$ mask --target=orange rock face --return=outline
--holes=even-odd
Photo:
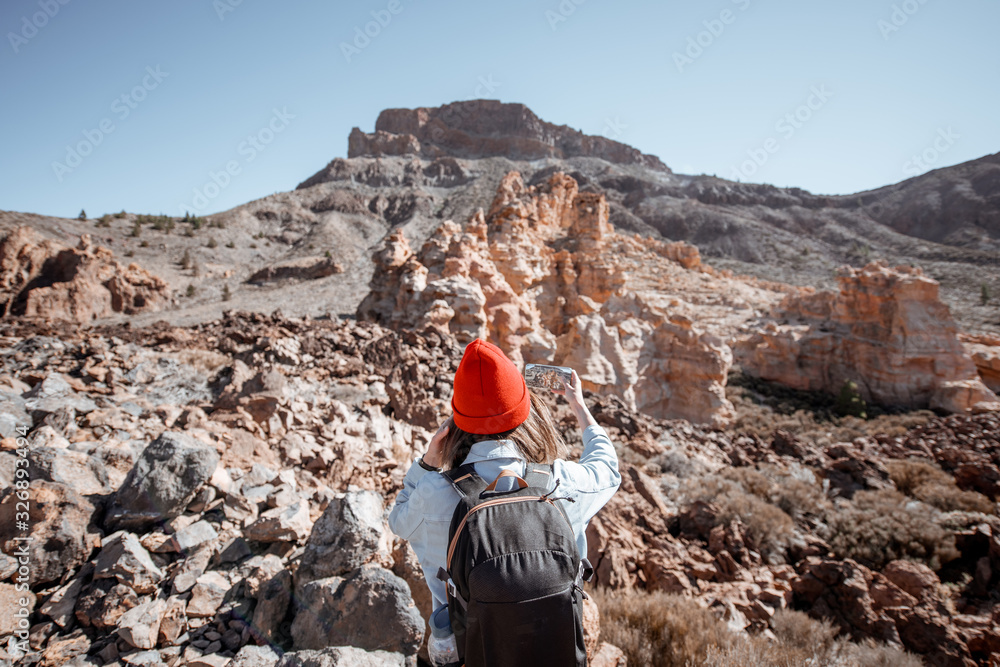
[[[938,298],[938,284],[917,268],[903,267],[891,268],[875,261],[862,269],[842,268],[838,277],[841,291],[789,296],[772,313],[770,321],[736,346],[737,356],[746,372],[799,389],[837,393],[846,381],[855,381],[863,397],[883,404],[916,408],[933,407],[953,412],[1000,409],[1000,399],[984,385],[971,358],[957,338],[957,328],[948,309]]]
[[[0,315],[84,323],[116,313],[133,314],[150,310],[160,310],[171,302],[170,290],[166,282],[133,263],[123,267],[108,248],[93,245],[89,234],[83,234],[77,248],[71,248],[51,239],[46,239],[29,227],[23,226],[11,231],[0,243]]]
[[[983,383],[996,393],[1000,393],[1000,337],[981,335],[976,336],[960,334],[959,338],[963,343],[967,352],[975,364]]]
[[[527,187],[516,171],[503,178],[488,214],[477,213],[464,227],[450,221],[444,222],[416,254],[399,231],[389,236],[375,256],[376,268],[369,295],[359,307],[359,316],[396,328],[432,328],[455,335],[462,344],[481,337],[496,343],[517,363],[543,363],[572,366],[577,370],[586,388],[601,394],[620,395],[628,405],[658,417],[679,418],[722,425],[735,414],[723,391],[733,354],[723,341],[694,326],[692,320],[653,294],[663,276],[706,271],[695,247],[618,235],[608,220],[609,206],[603,195],[579,191],[575,179],[558,172],[538,187]],[[639,268],[645,276],[633,287],[629,281]],[[697,273],[694,279],[700,284],[710,275]]]

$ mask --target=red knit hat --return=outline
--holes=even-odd
[[[482,339],[476,339],[467,346],[455,376],[452,404],[454,423],[463,431],[478,434],[494,434],[509,431],[527,419],[530,409],[530,398],[526,384],[521,374],[511,360],[496,346]]]

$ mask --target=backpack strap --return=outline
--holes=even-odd
[[[534,487],[547,488],[554,475],[553,466],[549,464],[529,463],[525,463],[525,476],[524,478],[528,485]]]
[[[469,463],[440,473],[451,483],[451,485],[461,496],[470,497],[477,497],[487,488],[487,482],[480,477],[476,472],[473,464]]]

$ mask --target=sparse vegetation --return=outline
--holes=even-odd
[[[829,514],[828,521],[831,533],[829,543],[839,558],[851,558],[872,569],[880,569],[891,560],[905,559],[922,562],[937,571],[942,565],[958,557],[953,534],[941,527],[939,512],[929,505],[914,502],[898,491],[891,489],[856,492],[851,503],[846,502]]]
[[[130,234],[130,236],[135,237],[139,237],[141,234],[141,226],[137,221],[134,225]]]
[[[863,644],[854,643],[844,638],[837,639],[837,629],[828,622],[816,620],[801,612],[790,610],[779,610],[772,619],[772,630],[778,641],[773,643],[762,637],[739,638],[726,646],[710,646],[703,664],[715,667],[798,667],[804,665],[816,667],[921,667],[922,661],[915,656],[892,646],[870,642]]]
[[[842,386],[836,401],[835,408],[838,415],[843,416],[852,416],[861,419],[867,419],[867,405],[860,392],[857,383],[852,380],[846,380]]]
[[[644,665],[654,667],[684,667],[689,664],[702,664],[711,646],[726,647],[736,639],[721,620],[689,598],[657,592],[647,593],[640,591],[611,591],[600,589],[593,594],[601,612],[601,639],[623,649],[628,665]]]
[[[123,208],[119,213],[114,214],[115,219],[121,219],[126,217],[126,212]]]
[[[186,270],[191,267],[191,259],[189,251],[185,250],[183,255],[179,263],[180,263],[181,268]]]
[[[931,505],[942,511],[959,511],[980,512],[990,514],[994,512],[994,505],[985,495],[972,491],[964,491],[959,489],[953,477],[935,465],[925,461],[912,459],[910,460],[891,460],[886,463],[892,481],[901,493]]]
[[[186,290],[186,296],[189,297],[193,297],[196,293],[196,289],[194,285],[193,284],[189,284]]]
[[[840,442],[849,442],[856,438],[880,433],[892,436],[900,436],[910,429],[923,424],[934,417],[934,413],[928,410],[904,412],[892,411],[874,404],[866,405],[867,419],[838,415],[835,410],[835,397],[817,392],[798,391],[740,373],[730,373],[726,395],[733,403],[738,414],[731,430],[758,436],[766,440],[771,438],[776,430],[783,429],[804,440],[808,440],[819,446]]]
[[[144,240],[140,242],[140,247],[147,248],[145,247],[149,247],[149,245],[148,241]]]
[[[826,621],[818,621],[801,612],[790,610],[778,610],[771,621],[771,629],[777,641],[761,636],[744,636],[730,632],[724,622],[690,598],[658,592],[614,591],[599,589],[591,593],[601,610],[601,639],[621,648],[629,665],[664,667],[816,667],[920,667],[923,663],[915,656],[897,648],[869,641],[858,644],[838,635],[838,629]]]
[[[719,509],[716,525],[727,525],[736,518],[746,526],[747,537],[752,547],[765,557],[775,557],[780,561],[795,534],[795,524],[789,515],[747,488],[756,486],[760,494],[767,495],[771,483],[755,471],[744,469],[733,469],[719,475],[710,475],[689,480],[683,496],[688,499],[710,502]]]
[[[209,237],[209,238],[206,244],[206,247],[211,248],[216,248],[218,244],[217,243],[216,239],[213,237]]]
[[[235,247],[235,243],[233,241],[229,241],[224,245],[228,248],[233,248]]]
[[[231,294],[230,289],[228,284],[224,284],[222,292],[222,301],[229,301],[231,298]]]
[[[990,300],[991,296],[989,285],[985,283],[982,283],[980,293],[980,303],[984,306],[988,304]]]

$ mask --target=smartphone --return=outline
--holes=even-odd
[[[534,388],[539,388],[556,389],[560,390],[564,389],[562,382],[563,378],[568,383],[572,384],[572,369],[568,367],[533,364],[526,364],[524,371],[524,376],[527,386]]]

